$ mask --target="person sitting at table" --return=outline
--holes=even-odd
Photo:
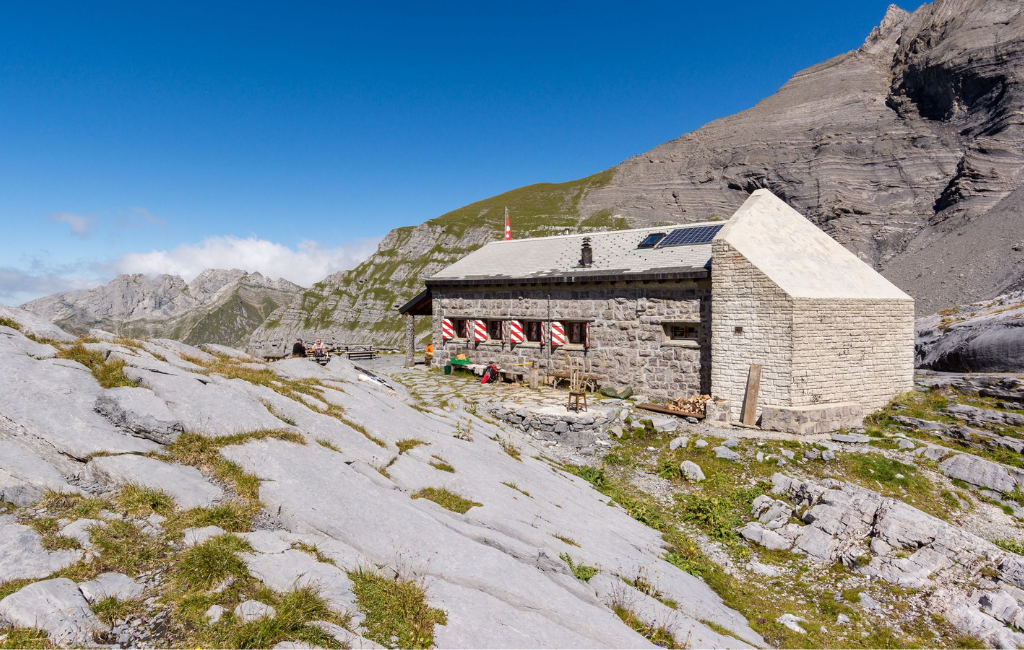
[[[313,349],[314,356],[317,360],[321,360],[327,356],[327,351],[321,339],[316,339]]]
[[[304,358],[306,355],[306,349],[301,338],[296,340],[296,342],[293,346],[292,353],[292,357],[300,357]]]
[[[430,344],[426,347],[425,354],[425,365],[429,366],[431,365],[434,349],[434,345]]]

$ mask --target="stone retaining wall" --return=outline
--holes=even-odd
[[[537,439],[563,442],[572,446],[582,447],[592,444],[596,436],[602,433],[613,420],[600,414],[585,412],[560,415],[543,411],[531,410],[524,407],[510,408],[498,404],[491,407],[489,411],[491,415],[513,425]]]

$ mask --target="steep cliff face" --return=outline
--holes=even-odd
[[[271,280],[259,274],[241,271],[207,269],[188,284],[179,276],[163,275],[151,278],[140,274],[119,276],[106,285],[92,289],[52,295],[27,303],[23,308],[45,317],[71,331],[82,333],[94,327],[130,336],[150,336],[172,338],[191,343],[209,342],[232,346],[244,345],[253,330],[277,308],[290,302],[303,288],[284,279]]]
[[[376,255],[353,271],[331,277],[270,319],[251,339],[257,348],[299,334],[333,336],[340,340],[398,342],[400,324],[393,307],[416,293],[423,278],[461,254],[501,235],[501,207],[508,204],[517,225],[523,212],[529,225],[515,236],[573,229],[638,227],[660,223],[685,223],[729,216],[755,188],[769,188],[916,298],[920,313],[993,296],[1024,285],[1024,219],[1020,218],[1024,169],[1024,5],[1018,0],[939,0],[910,14],[893,5],[860,48],[799,72],[776,93],[746,111],[718,120],[586,180],[561,185],[524,187],[387,236]],[[564,188],[564,200],[548,201],[552,188]]]

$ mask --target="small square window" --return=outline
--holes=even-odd
[[[700,338],[700,323],[666,323],[664,326],[667,339],[673,341],[685,341],[689,340],[696,341]]]
[[[456,319],[453,321],[455,332],[455,338],[469,338],[468,323],[468,319]]]
[[[734,334],[738,335],[743,333],[743,327],[741,326],[737,326],[735,327],[734,328]]]
[[[488,324],[488,333],[491,340],[499,341],[503,339],[502,332],[503,321],[499,320],[490,320]]]

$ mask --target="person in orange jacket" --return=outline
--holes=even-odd
[[[434,350],[434,346],[432,344],[428,344],[425,351],[425,365],[429,367],[431,364]]]

